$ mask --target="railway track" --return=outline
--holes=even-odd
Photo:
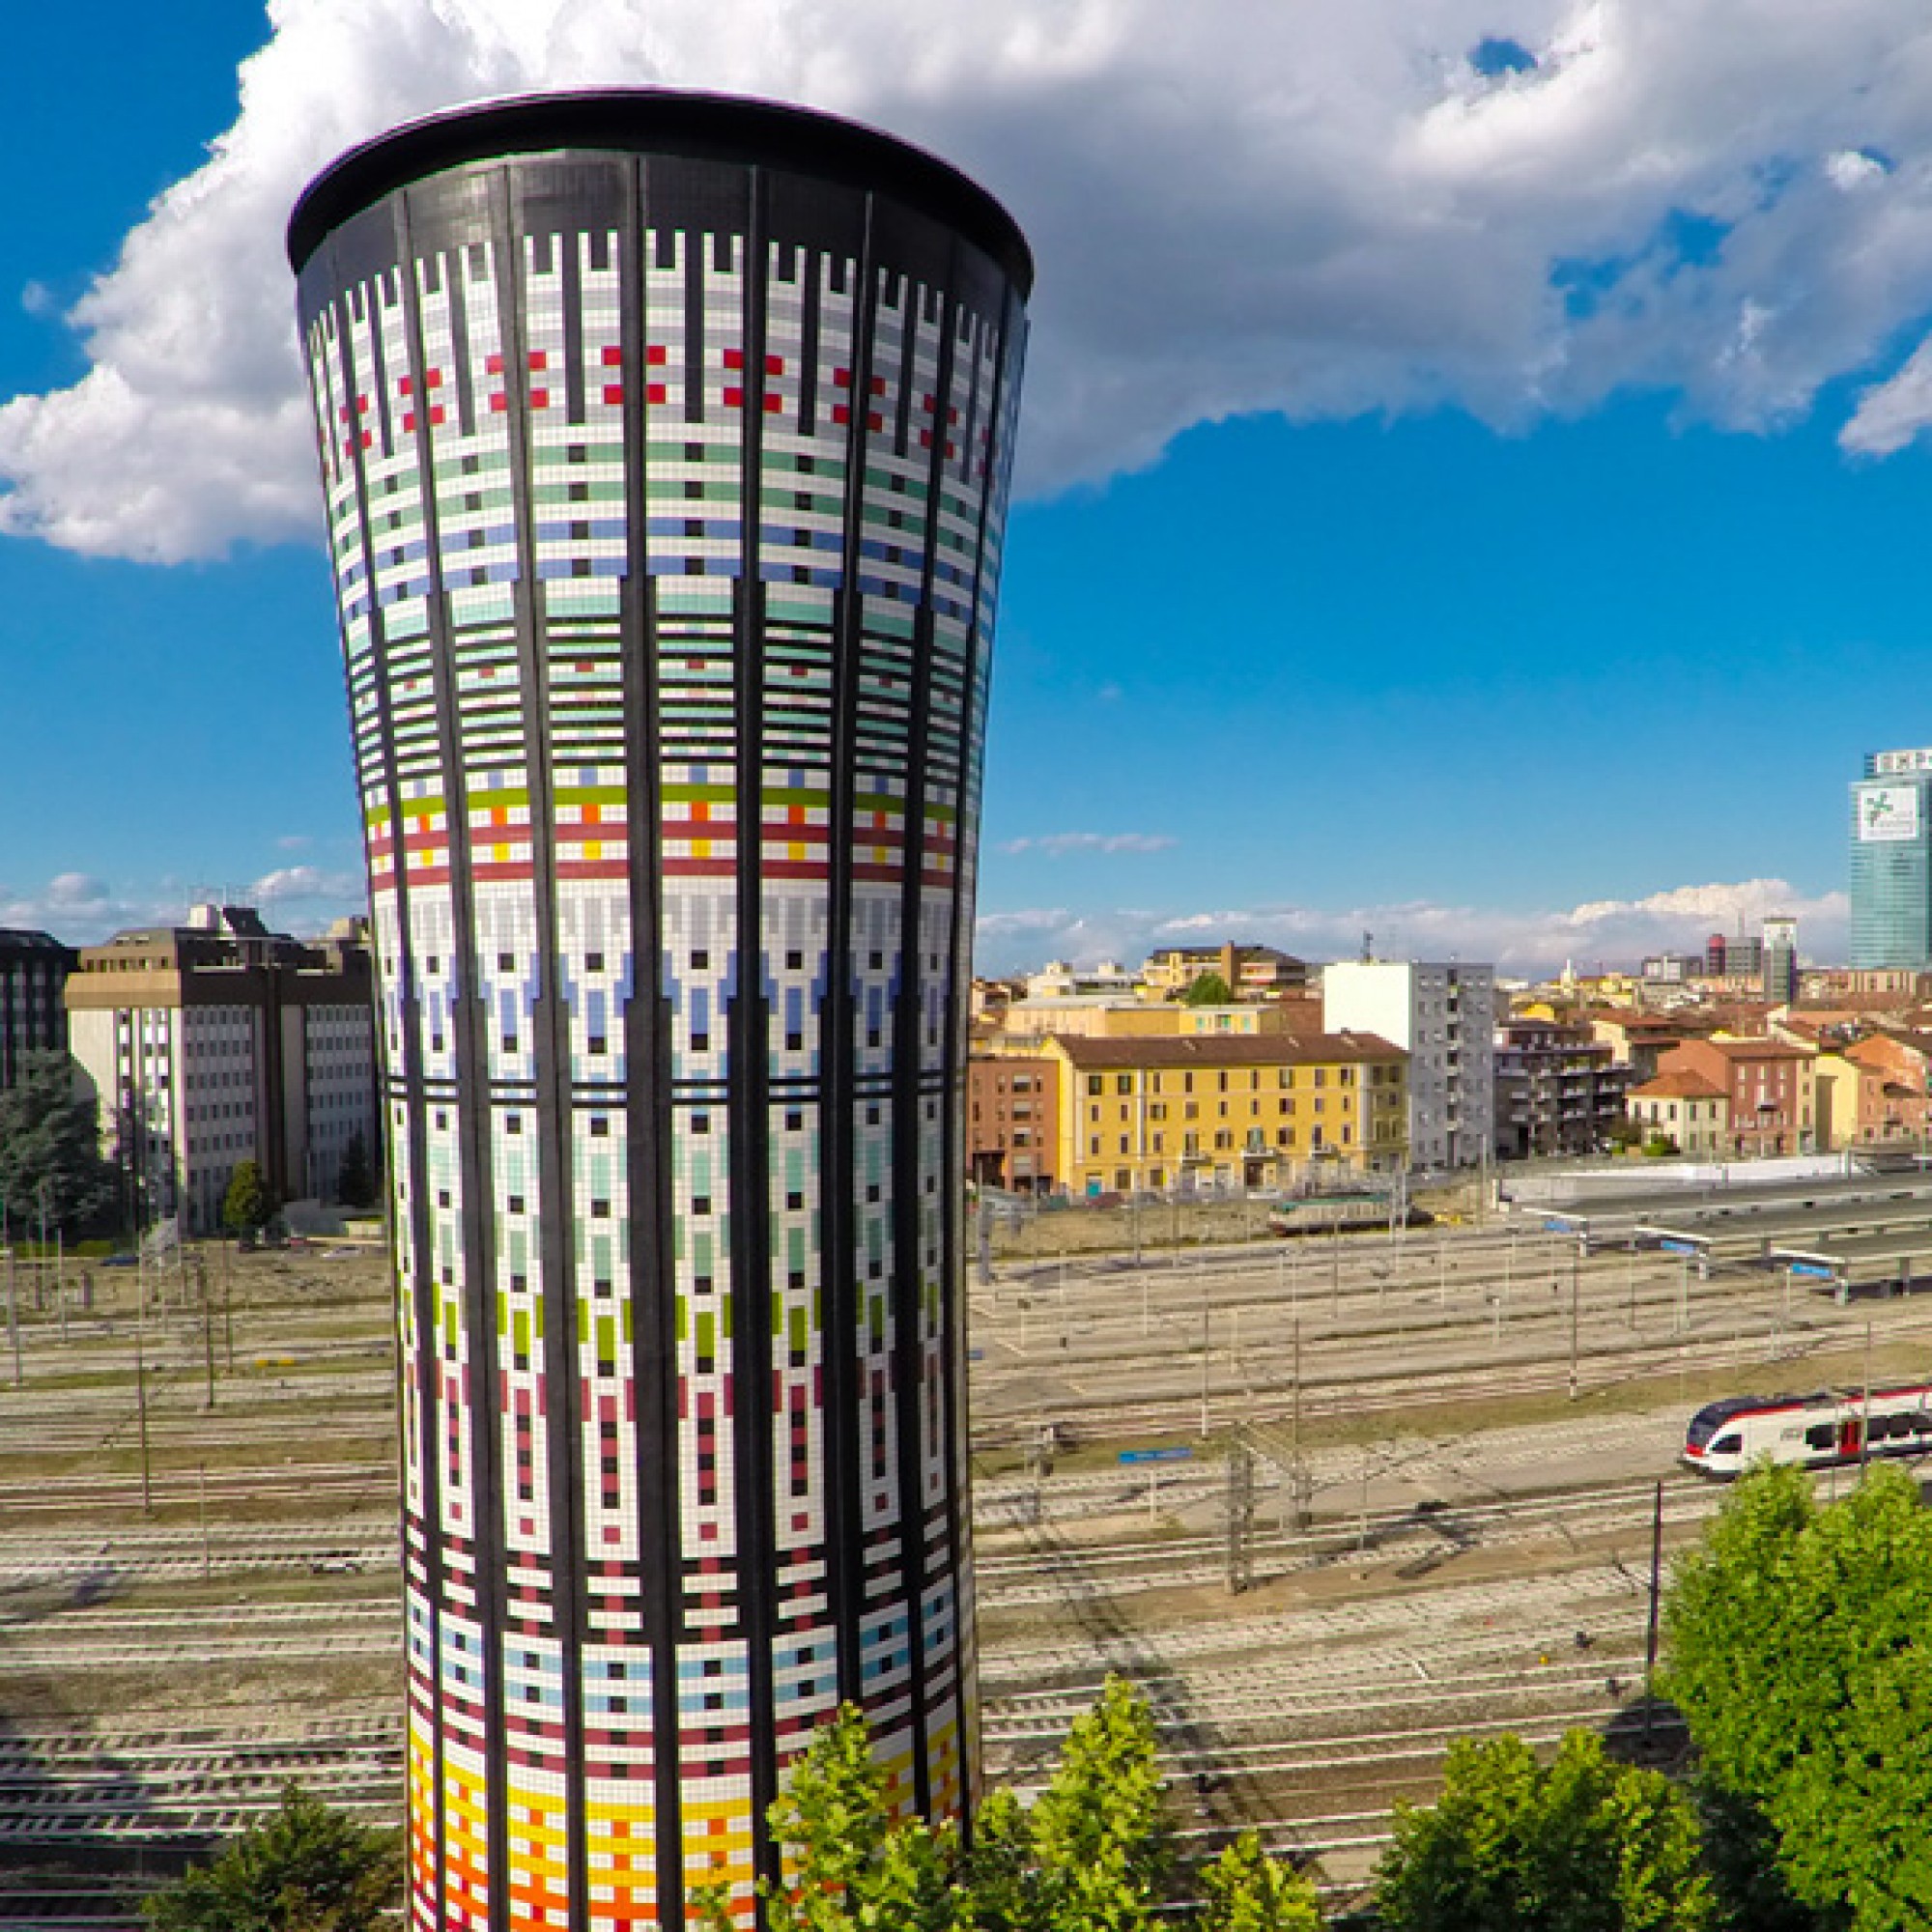
[[[1414,1562],[1550,1540],[1577,1548],[1611,1534],[1648,1531],[1656,1485],[1638,1479],[1557,1494],[1427,1506],[1378,1507],[1318,1519],[1302,1531],[1258,1530],[1252,1542],[1256,1583],[1321,1569],[1372,1551],[1380,1562],[1406,1555]],[[1077,1554],[1084,1571],[1118,1593],[1216,1584],[1226,1577],[1228,1532],[1219,1525],[1208,1530],[1111,1541]],[[1041,1572],[1037,1549],[1009,1550],[980,1548],[975,1565],[982,1588],[1003,1607],[1056,1602],[1057,1585]],[[1664,1523],[1671,1532],[1702,1524],[1719,1507],[1719,1492],[1690,1478],[1670,1478],[1664,1485]],[[1261,1484],[1258,1501],[1279,1492]]]
[[[1206,1308],[1209,1427],[1288,1413],[1296,1319],[1314,1520],[1292,1536],[1267,1523],[1282,1497],[1273,1469],[1258,1464],[1256,1590],[1226,1596],[1225,1465],[1208,1458],[1161,1471],[1151,1532],[1146,1476],[1115,1470],[981,1479],[977,1495],[984,1735],[990,1775],[1035,1785],[1110,1669],[1129,1671],[1151,1696],[1186,1838],[1253,1823],[1278,1848],[1321,1856],[1339,1891],[1357,1882],[1386,1839],[1389,1802],[1432,1797],[1452,1737],[1504,1727],[1545,1741],[1573,1724],[1626,1729],[1640,1721],[1650,1507],[1682,1420],[1669,1403],[1679,1365],[1732,1364],[1739,1386],[1817,1378],[1793,1354],[1862,1341],[1864,1311],[1792,1302],[1761,1275],[1694,1284],[1675,1265],[1597,1257],[1577,1265],[1577,1392],[1648,1386],[1652,1409],[1634,1418],[1586,1403],[1535,1426],[1483,1427],[1479,1405],[1495,1395],[1568,1390],[1572,1247],[1495,1231],[1423,1244],[1376,1237],[1213,1252],[1179,1268],[1044,1264],[975,1296],[977,1449],[1025,1441],[1043,1411],[1101,1446],[1196,1435]],[[292,1289],[279,1305],[249,1309],[238,1355],[266,1365],[221,1384],[215,1411],[199,1408],[207,1341],[195,1310],[173,1312],[148,1393],[157,1522],[140,1515],[128,1325],[58,1345],[36,1323],[27,1387],[0,1396],[0,1713],[46,1686],[109,1684],[97,1718],[24,1718],[0,1732],[0,1866],[57,1859],[62,1844],[153,1848],[233,1832],[271,1807],[292,1773],[369,1817],[394,1817],[400,1804],[401,1705],[368,1700],[401,1662],[386,1301],[312,1304]],[[131,1927],[116,1899],[48,1870],[31,1899],[0,1892],[0,1926]],[[1665,1536],[1692,1536],[1721,1493],[1674,1475],[1665,1484]],[[1888,1343],[1932,1343],[1931,1298],[1871,1309]],[[1337,1442],[1335,1423],[1364,1418],[1425,1432],[1391,1444]],[[205,1719],[174,1722],[181,1684],[196,1685]],[[1467,1435],[1444,1437],[1436,1406],[1473,1415]]]
[[[1629,1730],[1641,1726],[1646,1578],[1613,1561],[1517,1583],[1481,1583],[1141,1633],[1121,1627],[1106,1610],[1112,1595],[1070,1563],[1063,1568],[1065,1601],[1040,1623],[1082,1627],[1082,1637],[989,1647],[982,1672],[988,1770],[1029,1791],[1042,1783],[1066,1724],[1092,1702],[1108,1669],[1132,1673],[1149,1695],[1174,1788],[1193,1831],[1258,1826],[1277,1848],[1323,1858],[1340,1886],[1360,1880],[1387,1836],[1387,1807],[1396,1799],[1433,1796],[1443,1755],[1454,1737],[1512,1731],[1534,1743],[1552,1742],[1571,1726]],[[1676,1742],[1666,1719],[1652,1719],[1660,1748]]]
[[[1075,1324],[1065,1351],[1033,1349],[1025,1356],[990,1339],[975,1392],[976,1432],[984,1446],[1027,1443],[1045,1415],[1079,1439],[1193,1431],[1205,1409],[1210,1430],[1243,1417],[1284,1418],[1293,1402],[1298,1353],[1300,1411],[1308,1419],[1384,1417],[1492,1397],[1501,1379],[1513,1395],[1595,1394],[1636,1380],[1659,1380],[1689,1365],[1727,1360],[1744,1379],[1779,1370],[1799,1377],[1806,1355],[1860,1347],[1866,1314],[1876,1316],[1885,1345],[1932,1350],[1932,1301],[1863,1304],[1851,1310],[1798,1303],[1787,1320],[1782,1294],[1752,1272],[1741,1278],[1715,1277],[1681,1327],[1673,1323],[1677,1291],[1638,1298],[1633,1326],[1628,1296],[1605,1297],[1579,1316],[1574,1365],[1567,1299],[1510,1316],[1496,1304],[1421,1313],[1416,1321],[1355,1320],[1303,1334],[1298,1350],[1282,1338],[1282,1307],[1258,1298],[1238,1343],[1210,1346],[1202,1380],[1200,1330],[1167,1326],[1153,1336],[1153,1359],[1175,1382],[1170,1392],[1149,1395],[1150,1344],[1129,1318],[1115,1314],[1105,1350]]]

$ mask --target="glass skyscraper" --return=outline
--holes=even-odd
[[[982,719],[1032,262],[1011,218],[952,168],[882,134],[790,108],[660,92],[518,99],[412,124],[341,158],[305,192],[290,227],[338,599],[379,956],[402,1357],[412,1927],[681,1926],[694,1887],[722,1883],[749,1921],[753,1879],[778,1869],[764,1820],[785,1766],[842,1698],[864,1706],[900,1804],[943,1816],[970,1804],[977,1758],[962,1335],[962,1095]]]
[[[1880,752],[1866,755],[1864,779],[1850,786],[1850,964],[1855,968],[1932,969],[1932,749]]]

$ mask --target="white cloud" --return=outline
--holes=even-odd
[[[1890,170],[1887,163],[1878,156],[1862,150],[1850,149],[1837,151],[1826,156],[1824,164],[1828,179],[1842,191],[1849,193],[1885,177]]]
[[[265,907],[290,901],[326,901],[338,904],[349,902],[357,910],[366,895],[361,876],[353,873],[326,871],[308,864],[277,868],[257,879],[247,888],[246,902]]]
[[[1365,934],[1373,934],[1377,957],[1489,960],[1510,974],[1544,974],[1573,959],[1579,969],[1633,967],[1647,952],[1699,949],[1713,931],[1754,933],[1766,913],[1784,912],[1800,919],[1801,949],[1806,958],[1842,958],[1848,909],[1844,894],[1808,895],[1776,879],[1676,887],[1634,899],[1590,901],[1569,908],[1512,910],[1419,901],[1325,908],[1275,904],[1178,914],[1142,911],[1074,913],[1061,908],[986,913],[977,926],[979,970],[1001,973],[1058,957],[1084,963],[1139,958],[1157,946],[1215,940],[1269,944],[1316,960],[1359,956]]]
[[[467,99],[535,86],[664,81],[781,96],[868,119],[945,153],[1003,194],[1033,237],[1041,266],[1022,481],[1038,490],[1149,461],[1188,423],[1257,410],[1305,418],[1458,403],[1502,424],[1590,408],[1621,384],[1677,387],[1710,420],[1758,428],[1791,419],[1832,376],[1881,369],[1891,345],[1932,312],[1932,18],[1894,0],[1716,0],[1687,8],[1619,0],[1359,0],[1349,8],[1130,0],[271,0],[272,40],[242,68],[242,113],[198,172],[166,192],[70,316],[93,365],[76,386],[0,407],[0,526],[82,551],[169,560],[319,532],[309,437],[293,350],[281,224],[304,179],[345,146],[403,118]],[[1858,449],[1895,448],[1932,416],[1917,357],[1862,404],[1845,438]],[[1520,44],[1535,65],[1484,74],[1468,57],[1485,38]]]
[[[70,944],[95,943],[118,929],[175,922],[185,910],[185,899],[170,881],[152,891],[127,891],[90,874],[67,871],[38,887],[14,888],[0,882],[0,926],[48,931]]]
[[[1932,336],[1920,342],[1898,371],[1889,379],[1862,391],[1853,415],[1840,433],[1842,446],[1861,454],[1880,457],[1892,454],[1912,441],[1932,422]]]
[[[302,932],[318,931],[336,917],[366,910],[366,888],[361,873],[327,871],[306,865],[275,869],[244,887],[220,887],[167,878],[142,885],[119,884],[81,872],[60,873],[38,887],[14,887],[0,882],[0,926],[45,930],[70,945],[97,944],[125,929],[182,924],[194,902],[212,899],[258,906],[272,927]]]
[[[999,850],[1011,856],[1034,851],[1054,858],[1077,854],[1085,856],[1151,853],[1171,848],[1179,842],[1173,836],[1133,832],[1112,834],[1073,831],[1022,837],[1001,843]]]

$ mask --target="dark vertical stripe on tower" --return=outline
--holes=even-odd
[[[543,1371],[549,1415],[550,1584],[554,1632],[558,1645],[565,1748],[567,1864],[571,1923],[587,1919],[582,1766],[582,1644],[584,1553],[579,1493],[582,1455],[577,1293],[570,1144],[573,1099],[569,1009],[560,992],[561,955],[557,932],[554,778],[551,764],[546,611],[536,571],[532,469],[527,413],[528,371],[521,251],[515,243],[525,225],[511,216],[512,181],[500,170],[491,180],[492,227],[498,239],[497,287],[502,333],[513,508],[520,566],[514,598],[528,787],[535,952],[541,964],[533,1014],[539,1198],[544,1208],[537,1238],[543,1303]],[[535,237],[539,244],[562,247],[565,237]]]
[[[736,993],[729,1023],[729,1079],[734,1114],[730,1143],[732,1339],[740,1627],[746,1643],[752,1795],[754,1816],[762,1819],[778,1795],[773,1689],[774,1501],[770,1219],[769,1017],[765,993],[762,874],[764,606],[759,575],[759,516],[765,346],[765,185],[759,169],[745,169],[748,203],[741,283],[744,355],[740,464],[740,558],[733,604],[737,768]],[[777,1884],[782,1876],[776,1844],[762,1832],[755,1838],[758,1874]]]
[[[858,585],[868,386],[872,354],[873,198],[867,195],[861,247],[851,267],[852,339],[847,347],[851,381],[838,587],[834,596],[832,723],[828,825],[827,1006],[822,1019],[821,1177],[823,1317],[822,1347],[826,1376],[825,1512],[829,1602],[835,1629],[839,1700],[863,1707],[864,1521],[861,1480],[864,1456],[857,1433],[860,1403],[855,1126],[859,1018],[853,961],[856,728],[863,613]]]
[[[572,1830],[567,1853],[570,1923],[587,1924],[590,1911],[584,1770],[583,1647],[587,1637],[587,1563],[583,1497],[586,1471],[574,1169],[574,1088],[570,1010],[562,995],[551,707],[548,593],[534,575],[529,583],[534,610],[540,599],[544,627],[537,646],[545,675],[530,689],[540,724],[543,808],[539,814],[532,786],[533,877],[538,884],[537,915],[547,967],[539,1001],[538,1097],[547,1122],[539,1154],[554,1162],[541,1192],[561,1210],[544,1216],[546,1304],[553,1278],[563,1286],[563,1321],[545,1324],[551,1408],[562,1417],[567,1455],[560,1478],[553,1471],[553,1522],[561,1525],[570,1558],[566,1587],[556,1590],[562,1684],[565,1776]],[[583,423],[583,337],[580,234],[566,231],[550,237],[561,272],[565,367],[574,385],[572,421]],[[533,538],[532,492],[537,480],[526,450],[516,471],[526,490],[519,502],[524,530]],[[547,1015],[541,1004],[544,990],[553,994]],[[527,549],[535,570],[534,541]],[[565,1514],[555,1515],[559,1494]]]
[[[676,1282],[671,1153],[672,1058],[669,1005],[663,984],[661,781],[655,593],[648,572],[645,279],[648,250],[648,163],[636,157],[625,170],[630,220],[620,235],[620,327],[625,403],[626,574],[620,594],[633,988],[623,1022],[630,1087],[626,1148],[630,1226],[630,1267],[640,1524],[658,1527],[658,1548],[640,1548],[636,1556],[651,1675],[656,1912],[661,1926],[684,1923],[677,1651],[682,1626]]]
[[[407,1160],[418,1425],[417,1454],[426,1494],[421,1521],[431,1613],[429,1672],[434,1704],[431,1726],[435,1770],[436,1908],[440,1921],[446,1911],[443,1701],[440,1679],[442,1647],[441,1607],[448,1592],[442,1551],[440,1443],[435,1427],[440,1350],[433,1280],[434,1233],[431,1223],[426,1124],[428,1109],[420,1051],[421,1012],[410,922],[407,868],[384,629],[376,598],[374,535],[369,513],[370,495],[360,440],[351,432],[350,440],[367,603],[370,667],[380,718],[382,779],[387,808],[396,891],[400,1047],[407,1114],[407,1147],[392,1149],[391,1160]],[[353,290],[333,298],[346,397],[357,391],[350,310],[355,296]],[[345,685],[354,716],[354,696],[345,637]],[[392,1256],[399,1236],[391,1234]]]

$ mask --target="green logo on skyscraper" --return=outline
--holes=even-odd
[[[1858,805],[1859,838],[1861,842],[1884,842],[1911,840],[1919,835],[1919,794],[1918,785],[1880,784],[1861,788]]]

